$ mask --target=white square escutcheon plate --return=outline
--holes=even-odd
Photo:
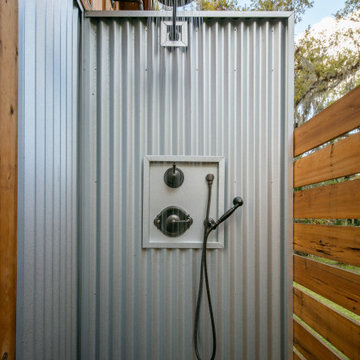
[[[214,156],[160,156],[150,155],[144,157],[143,188],[143,239],[142,244],[143,248],[201,248],[203,240],[204,222],[206,211],[208,192],[208,185],[205,178],[210,173],[214,175],[211,200],[210,217],[216,220],[224,211],[224,189],[225,161],[224,157]],[[191,218],[191,225],[181,234],[177,236],[168,236],[157,226],[156,221],[163,210],[169,207],[175,207],[180,209]],[[184,176],[183,182],[179,187],[173,188],[167,185],[164,179],[164,175],[168,169],[172,168],[174,163],[182,172]],[[224,248],[224,228],[220,227],[209,236],[207,248]]]

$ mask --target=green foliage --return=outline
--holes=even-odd
[[[336,13],[336,17],[339,18],[343,18],[341,17],[347,16],[356,11],[360,9],[360,0],[346,0],[344,9],[340,10]]]
[[[299,125],[315,114],[321,111],[337,99],[344,95],[353,88],[360,82],[360,32],[359,27],[341,29],[330,35],[324,34],[315,38],[308,29],[303,38],[298,42],[295,52],[295,116],[296,124]],[[353,13],[347,20],[355,23],[360,21],[360,14]],[[341,48],[341,44],[345,42],[350,46]],[[333,49],[342,49],[339,52]]]
[[[307,9],[312,7],[314,2],[313,0],[251,0],[250,10],[271,11],[294,11],[295,15],[295,22],[301,21],[301,15],[303,15]]]
[[[210,10],[225,10],[229,11],[242,10],[236,2],[232,0],[214,0],[216,1],[208,0],[197,0],[197,10],[205,10],[203,11]]]
[[[231,0],[197,0],[197,10],[226,10],[231,11],[235,10],[248,11],[294,11],[295,15],[295,22],[301,21],[301,15],[304,14],[305,10],[313,6],[313,0],[250,0],[250,5],[240,5],[239,2]]]
[[[330,35],[324,33],[322,37],[314,36],[309,29],[295,47],[295,126],[299,125],[328,106],[353,88],[360,84],[360,31],[358,26],[353,28],[344,28]],[[197,10],[230,10],[253,11],[294,11],[296,22],[300,21],[305,11],[313,6],[314,0],[252,0],[235,2],[235,0],[197,0]],[[336,16],[339,21],[345,18],[355,24],[360,23],[360,12],[353,12],[360,9],[360,0],[346,0],[345,7],[337,12]],[[346,48],[339,47],[343,43],[351,44]],[[338,52],[333,50],[338,48],[342,49]]]

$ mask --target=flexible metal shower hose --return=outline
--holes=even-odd
[[[211,360],[215,360],[216,350],[216,331],[211,299],[209,283],[208,276],[206,256],[206,250],[208,237],[210,233],[213,229],[209,224],[209,216],[211,199],[212,185],[212,179],[210,182],[207,175],[206,179],[208,182],[208,195],[206,215],[204,226],[203,246],[202,249],[201,261],[200,276],[198,293],[196,307],[195,315],[194,332],[194,343],[196,356],[198,360],[201,360],[198,347],[198,339],[199,323],[200,311],[202,296],[203,284],[203,280],[205,277],[205,283],[209,310],[211,322],[213,342],[213,348],[211,358]]]

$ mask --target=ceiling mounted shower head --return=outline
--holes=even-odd
[[[187,30],[183,31],[184,26],[183,21],[181,24],[177,24],[176,17],[177,7],[187,5],[194,0],[157,0],[166,6],[172,7],[172,25],[166,24],[162,21],[162,26],[161,45],[163,46],[178,47],[182,47],[187,46]]]
[[[164,5],[169,7],[173,7],[175,2],[175,4],[176,7],[184,6],[192,2],[194,0],[158,0],[160,3]]]

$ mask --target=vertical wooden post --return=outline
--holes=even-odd
[[[16,254],[17,232],[17,140],[18,118],[18,0],[0,0],[0,359],[15,359],[16,297]]]
[[[103,0],[102,10],[113,10],[111,5],[111,1],[109,0]]]
[[[103,5],[103,0],[92,0],[92,10],[104,10],[102,9]]]

